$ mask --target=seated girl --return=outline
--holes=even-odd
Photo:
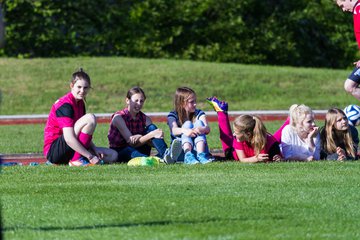
[[[320,137],[318,131],[318,127],[316,126],[313,111],[308,106],[295,104],[290,107],[289,116],[290,114],[290,124],[284,127],[281,134],[281,149],[285,160],[296,161],[305,161],[320,160]]]
[[[44,154],[48,160],[47,164],[67,164],[71,166],[86,166],[103,163],[112,163],[116,161],[117,157],[117,153],[110,149],[96,146],[92,141],[94,132],[96,127],[96,118],[94,114],[86,113],[85,104],[86,97],[91,88],[91,81],[88,74],[81,68],[72,74],[70,85],[70,92],[61,97],[52,105],[44,131]]]
[[[191,89],[187,87],[181,87],[176,90],[174,98],[174,110],[169,113],[167,118],[172,140],[174,142],[181,142],[182,148],[184,152],[184,164],[195,164],[200,163],[205,164],[211,162],[207,145],[206,136],[210,131],[205,113],[201,110],[196,108],[196,93]]]
[[[275,138],[271,134],[267,132],[266,128],[262,121],[257,116],[243,115],[239,116],[235,119],[233,124],[234,132],[231,130],[229,118],[227,113],[228,105],[225,101],[220,101],[215,97],[211,97],[207,99],[217,113],[220,133],[220,138],[225,156],[225,158],[248,163],[276,161],[280,161],[282,157],[280,151],[279,144]]]
[[[352,160],[357,159],[356,152],[357,154],[357,148],[359,141],[355,127],[349,125],[347,118],[345,114],[341,109],[336,108],[332,108],[328,110],[325,119],[325,124],[322,128],[320,132],[321,140],[321,159],[332,160],[337,160],[341,161],[346,160]],[[351,130],[352,127],[355,130]]]
[[[152,144],[158,152],[157,157],[162,158],[165,163],[173,163],[181,152],[181,146],[175,142],[169,150],[163,138],[164,134],[162,130],[157,128],[152,122],[150,118],[144,114],[141,110],[144,104],[146,97],[144,91],[139,87],[134,87],[127,91],[126,102],[126,107],[123,109],[118,111],[113,114],[108,135],[108,137],[110,148],[116,150],[118,154],[118,162],[127,162],[133,158],[140,157],[145,157],[150,156]]]

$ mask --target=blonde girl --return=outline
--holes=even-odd
[[[167,119],[170,130],[172,141],[181,141],[183,152],[184,150],[184,164],[195,164],[200,163],[205,164],[211,162],[207,145],[206,136],[210,131],[205,113],[201,110],[196,108],[197,100],[195,91],[187,87],[181,87],[176,90],[174,98],[174,110],[169,113]]]
[[[312,109],[305,105],[294,104],[290,108],[289,112],[290,118],[290,124],[284,127],[282,131],[281,138],[281,149],[285,160],[301,161],[305,161],[320,160],[320,137],[318,132],[318,128],[315,123],[314,113],[313,113]]]
[[[233,125],[234,132],[231,131],[229,119],[227,112],[228,108],[228,103],[219,100],[215,97],[211,97],[207,99],[217,113],[220,133],[220,139],[222,143],[223,150],[227,159],[233,159],[237,161],[249,163],[276,161],[280,161],[282,157],[280,151],[279,144],[275,138],[271,134],[267,132],[266,128],[262,121],[258,117],[249,115],[243,115],[239,116],[234,120]]]
[[[349,125],[347,118],[345,114],[341,109],[336,108],[332,108],[328,110],[325,119],[325,123],[324,127],[320,130],[321,142],[321,159],[332,160],[337,160],[341,161],[347,159],[352,160],[356,159],[356,156],[358,141],[357,131],[354,127]],[[351,127],[355,129],[351,131]]]

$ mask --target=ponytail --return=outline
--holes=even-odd
[[[256,155],[258,154],[265,148],[266,142],[267,131],[265,126],[261,120],[261,119],[255,116],[245,115],[241,115],[235,119],[233,125],[235,134],[238,133],[245,133],[246,137],[246,141],[250,143],[254,148],[254,151]]]
[[[266,142],[267,131],[265,126],[261,120],[257,117],[255,116],[253,116],[253,118],[255,122],[255,126],[253,130],[253,136],[251,142],[254,147],[255,154],[257,155],[265,148]]]

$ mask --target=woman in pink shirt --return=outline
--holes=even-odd
[[[81,69],[73,74],[70,84],[70,91],[54,103],[49,114],[44,131],[44,145],[43,152],[49,163],[56,164],[68,164],[71,166],[82,166],[101,163],[102,162],[115,162],[117,159],[117,153],[112,149],[96,147],[92,140],[92,136],[95,130],[96,124],[96,118],[94,114],[86,114],[85,105],[85,99],[87,94],[91,87],[90,76]]]

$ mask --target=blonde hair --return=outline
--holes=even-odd
[[[325,124],[320,134],[321,138],[321,144],[323,149],[327,152],[332,153],[336,153],[336,148],[342,143],[344,144],[347,155],[351,155],[355,159],[354,145],[351,134],[349,128],[345,131],[337,130],[335,126],[338,116],[346,117],[345,113],[340,109],[336,108],[332,108],[328,110],[325,119]]]
[[[184,107],[188,99],[195,95],[196,98],[196,94],[195,91],[190,88],[186,87],[178,87],[176,91],[174,97],[174,110],[177,112],[180,124],[182,125],[186,120],[190,120],[192,121],[194,117],[194,113],[188,113],[185,109]]]
[[[249,142],[254,147],[254,151],[257,156],[263,148],[265,148],[267,136],[267,131],[265,126],[261,120],[261,119],[255,116],[245,115],[241,115],[236,118],[233,123],[233,126],[235,134],[238,133],[245,133],[245,137],[246,139],[245,141]]]
[[[298,104],[294,104],[290,107],[289,111],[290,119],[290,125],[295,128],[296,124],[301,124],[304,120],[307,114],[309,114],[313,115],[313,112],[311,108],[303,104],[299,105]]]

